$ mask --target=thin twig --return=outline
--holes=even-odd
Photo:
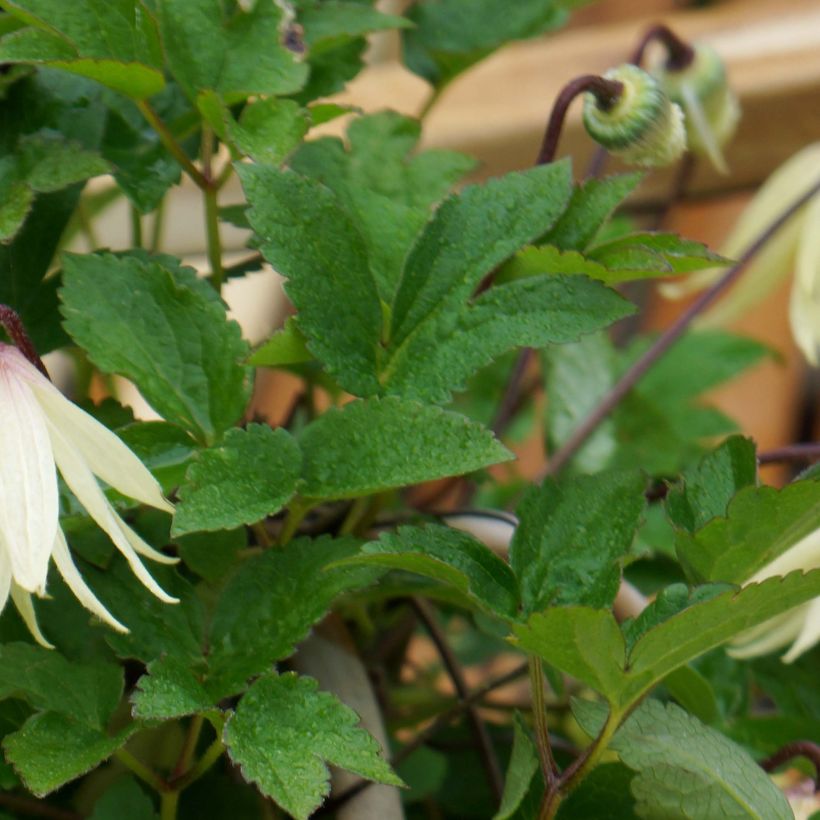
[[[509,377],[502,399],[495,417],[490,427],[497,437],[501,437],[506,430],[513,418],[518,405],[521,392],[521,387],[530,364],[534,355],[534,350],[528,347],[520,351]]]
[[[53,806],[41,801],[21,796],[4,793],[0,793],[0,806],[11,809],[16,813],[36,817],[49,818],[53,820],[83,820],[83,814]]]
[[[820,791],[820,745],[810,741],[797,741],[785,745],[769,757],[763,760],[759,764],[766,772],[770,772],[796,757],[802,757],[810,761],[815,770],[815,789]]]
[[[560,92],[553,106],[540,150],[535,162],[536,165],[548,164],[554,160],[567,111],[573,100],[581,93],[588,92],[594,94],[603,108],[613,105],[623,91],[623,85],[620,81],[608,80],[597,75],[583,75],[569,82]]]
[[[601,423],[646,373],[688,329],[693,320],[737,280],[754,257],[786,222],[812,198],[820,192],[820,181],[792,204],[766,228],[718,282],[700,296],[652,345],[625,373],[556,453],[551,458],[540,478],[557,473],[567,464]]]
[[[463,703],[471,696],[460,664],[448,642],[446,637],[436,621],[434,613],[429,605],[420,598],[411,598],[411,605],[433,641],[459,698]],[[466,712],[471,724],[476,741],[495,801],[499,805],[503,792],[503,777],[499,763],[486,727],[473,703],[466,706]]]
[[[813,443],[802,443],[787,445],[762,452],[758,456],[757,460],[760,465],[776,463],[797,461],[800,462],[814,462],[820,460],[820,442]]]

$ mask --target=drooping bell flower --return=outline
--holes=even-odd
[[[143,585],[166,604],[177,601],[162,590],[144,566],[140,555],[166,564],[176,561],[152,548],[119,516],[101,489],[97,477],[124,495],[156,508],[172,512],[174,507],[163,497],[159,484],[133,452],[110,430],[66,398],[17,347],[0,343],[0,610],[11,597],[34,638],[44,646],[51,646],[38,628],[31,595],[45,596],[49,562],[52,558],[66,583],[82,605],[118,631],[128,631],[108,611],[79,574],[59,523],[57,471],[93,520],[105,531]]]

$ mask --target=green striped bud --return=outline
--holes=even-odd
[[[663,91],[658,83],[651,75],[634,65],[626,64],[609,71],[603,75],[605,79],[620,82],[624,90],[612,105],[607,106],[592,92],[585,94],[583,120],[587,131],[593,139],[627,163],[647,167],[666,166],[678,159],[686,148],[686,142],[682,111]]]
[[[695,59],[685,68],[677,68],[666,63],[657,64],[651,70],[668,96],[684,110],[688,145],[693,152],[707,156],[717,169],[725,173],[727,169],[721,150],[734,135],[740,115],[739,104],[728,83],[724,63],[714,49],[704,44],[694,45]]]

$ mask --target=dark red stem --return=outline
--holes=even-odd
[[[583,75],[569,82],[560,92],[553,106],[541,148],[535,162],[536,166],[546,164],[554,160],[567,111],[573,100],[582,93],[587,92],[593,93],[602,108],[607,109],[615,103],[623,91],[623,84],[618,81],[608,80],[597,75]]]
[[[760,766],[766,771],[770,772],[787,762],[797,757],[803,757],[810,761],[815,770],[815,788],[820,790],[820,745],[810,741],[797,741],[785,745],[769,757],[760,762]]]
[[[7,305],[0,303],[0,322],[15,345],[21,352],[46,378],[50,378],[48,373],[29,336],[17,312]]]
[[[685,70],[695,59],[695,51],[691,45],[682,40],[664,24],[657,24],[648,29],[640,41],[629,62],[640,67],[644,58],[646,49],[651,42],[656,41],[661,42],[667,50],[667,57],[666,66],[668,70],[673,71]]]

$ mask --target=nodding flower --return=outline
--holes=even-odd
[[[680,106],[683,110],[688,148],[695,153],[706,156],[720,173],[729,173],[721,150],[735,134],[740,115],[740,106],[728,83],[725,67],[721,57],[709,46],[699,43],[693,46],[693,60],[682,68],[669,60],[656,63],[650,70],[672,102]]]
[[[162,590],[143,564],[140,555],[167,564],[176,560],[156,551],[122,520],[104,494],[95,476],[124,495],[161,510],[172,512],[174,507],[163,497],[159,484],[133,452],[115,434],[64,396],[16,347],[0,343],[0,557],[0,610],[10,596],[36,641],[50,648],[36,621],[32,595],[45,596],[49,563],[52,558],[64,581],[83,606],[115,629],[128,632],[127,627],[115,619],[84,581],[74,563],[59,522],[57,471],[93,520],[103,529],[126,559],[135,575],[157,598],[169,604],[178,602]]]
[[[592,92],[585,94],[583,116],[585,128],[592,138],[626,163],[647,167],[656,167],[670,164],[679,158],[687,147],[683,113],[678,105],[672,102],[655,79],[651,75],[634,65],[625,64],[604,73],[604,79],[622,83],[623,89],[614,101],[603,101]]]

